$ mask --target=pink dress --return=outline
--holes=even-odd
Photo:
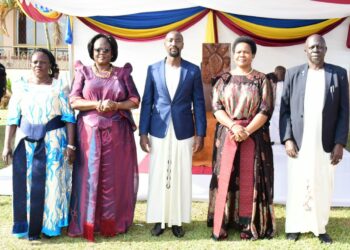
[[[130,111],[123,110],[100,113],[94,110],[80,112],[78,116],[77,136],[78,140],[78,159],[73,170],[73,182],[70,212],[70,221],[68,231],[68,236],[83,236],[89,240],[94,241],[94,232],[99,232],[104,236],[113,236],[117,234],[126,232],[133,221],[138,185],[138,174],[136,148],[133,132],[136,128]],[[132,67],[129,63],[121,68],[113,68],[110,78],[100,78],[94,75],[91,67],[78,65],[70,97],[71,102],[80,98],[87,100],[107,100],[120,101],[130,100],[138,104],[140,98],[131,76]]]

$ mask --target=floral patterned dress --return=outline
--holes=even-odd
[[[231,225],[249,234],[250,237],[257,239],[257,238],[272,237],[275,231],[275,223],[273,207],[273,161],[272,150],[269,135],[268,127],[265,123],[265,125],[250,135],[254,142],[254,149],[253,177],[248,184],[253,186],[252,197],[251,211],[248,211],[249,216],[241,216],[239,210],[240,193],[245,190],[240,190],[240,184],[239,180],[240,176],[240,144],[235,156],[227,193],[226,205],[222,227],[226,229]],[[224,110],[232,120],[240,121],[250,121],[258,114],[263,114],[271,118],[273,103],[272,89],[270,84],[263,74],[255,70],[247,76],[239,75],[232,75],[228,73],[223,74],[218,80],[213,88],[213,99],[212,104],[214,113],[219,110]],[[209,206],[207,222],[209,226],[213,226],[216,196],[220,182],[220,173],[222,153],[225,140],[228,132],[228,128],[218,123],[216,129],[214,141],[213,158],[213,172],[210,187]]]
[[[55,236],[60,235],[62,227],[68,226],[68,209],[71,191],[71,175],[72,169],[64,159],[64,151],[66,150],[67,142],[66,127],[57,129],[46,132],[45,138],[46,166],[45,196],[42,232],[50,236]],[[21,119],[25,119],[32,124],[46,124],[52,119],[57,116],[61,116],[61,121],[75,123],[75,119],[74,114],[68,103],[67,93],[64,90],[62,80],[53,80],[52,85],[42,85],[30,84],[23,78],[13,85],[14,92],[10,100],[7,121],[7,125],[19,125]],[[35,142],[25,141],[26,156],[27,162],[27,212],[29,220],[30,206],[30,194],[31,186],[37,184],[32,182],[32,171],[34,152],[36,146]],[[24,136],[18,127],[16,134],[16,143]],[[27,233],[15,234],[19,237],[26,236]]]

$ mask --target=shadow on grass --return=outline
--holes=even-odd
[[[151,236],[150,231],[154,224],[145,224],[144,221],[135,221],[134,223],[126,234],[120,234],[114,237],[106,238],[108,237],[103,237],[97,234],[95,237],[95,243],[122,243],[142,243],[159,244],[163,243],[176,244],[182,242],[189,241],[193,242],[207,240],[211,241],[210,236],[213,229],[206,226],[206,221],[194,221],[190,224],[185,224],[184,227],[186,233],[183,238],[177,238],[173,236],[170,228],[167,228],[163,234],[157,237]],[[331,218],[327,230],[335,242],[340,243],[350,244],[350,237],[348,231],[350,223],[348,218]],[[255,241],[256,242],[248,241],[242,241],[239,236],[239,232],[231,227],[228,231],[229,236],[225,242],[245,242],[252,245],[260,243],[265,245],[267,241],[271,243],[278,244],[278,242],[285,242],[292,243],[285,239],[284,226],[285,218],[278,218],[276,221],[277,229],[275,237],[271,240],[267,239]],[[73,238],[66,236],[60,236],[60,237],[49,239],[50,240],[44,239],[42,243],[49,244],[79,244],[83,242],[88,242],[82,238]],[[319,240],[311,233],[301,234],[300,242],[314,239],[317,241]],[[170,249],[173,245],[169,245]]]
[[[179,239],[172,235],[171,229],[167,229],[164,234],[158,237],[151,236],[150,231],[153,225],[145,223],[146,202],[138,202],[135,211],[135,219],[133,224],[127,233],[108,238],[102,237],[96,234],[96,243],[90,243],[81,237],[73,238],[67,236],[66,229],[63,229],[62,236],[42,240],[35,242],[30,242],[27,240],[18,240],[11,235],[12,220],[11,197],[0,196],[1,211],[0,216],[1,223],[0,228],[0,245],[5,246],[5,249],[45,249],[122,249],[149,249],[153,250],[160,249],[213,249],[217,250],[222,249],[325,249],[325,246],[321,245],[316,237],[312,233],[303,234],[298,242],[291,242],[286,240],[284,232],[285,214],[285,207],[280,205],[275,205],[276,223],[277,232],[275,237],[270,240],[244,241],[240,240],[238,231],[233,229],[228,230],[229,235],[228,240],[221,242],[215,242],[209,238],[213,229],[206,226],[206,212],[208,204],[204,202],[192,202],[192,215],[193,221],[189,224],[184,224],[184,228],[186,232],[185,236]],[[332,208],[331,215],[327,231],[331,236],[335,243],[326,249],[350,249],[350,234],[347,232],[350,227],[350,208]]]
[[[211,228],[206,227],[206,221],[195,221],[188,225],[183,226],[186,231],[185,237],[179,239],[173,236],[170,229],[166,230],[163,235],[156,237],[151,236],[150,231],[153,225],[141,226],[133,225],[130,229],[128,233],[118,235],[114,237],[108,238],[97,236],[95,243],[88,243],[85,239],[79,238],[72,238],[65,236],[52,239],[47,239],[41,240],[40,244],[42,248],[66,247],[70,249],[86,249],[86,247],[99,248],[111,247],[124,249],[126,247],[130,249],[213,249],[230,249],[228,248],[246,249],[324,249],[324,247],[312,233],[302,234],[298,242],[293,242],[286,240],[284,230],[279,230],[274,238],[270,240],[267,239],[254,241],[244,241],[239,238],[239,232],[231,229],[228,231],[229,235],[228,239],[222,242],[216,242],[210,239],[211,232]],[[329,222],[339,226],[335,229],[329,227],[328,231],[335,243],[328,249],[349,249],[350,243],[350,238],[348,232],[349,225],[344,225],[345,218],[334,218]],[[284,228],[284,219],[277,219],[277,228]]]

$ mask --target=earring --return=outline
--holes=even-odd
[[[50,68],[48,72],[49,75],[52,75],[52,69]]]

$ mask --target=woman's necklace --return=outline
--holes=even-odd
[[[248,72],[244,74],[247,75],[248,75],[252,73],[254,69],[252,67],[251,70]]]
[[[110,68],[107,70],[99,70],[96,65],[95,63],[93,66],[93,71],[95,75],[101,78],[109,78],[111,74],[113,67],[110,63]]]
[[[254,69],[252,67],[251,70],[249,72],[245,72],[241,71],[239,72],[236,70],[235,69],[233,73],[236,75],[242,75],[246,76],[252,73]]]

